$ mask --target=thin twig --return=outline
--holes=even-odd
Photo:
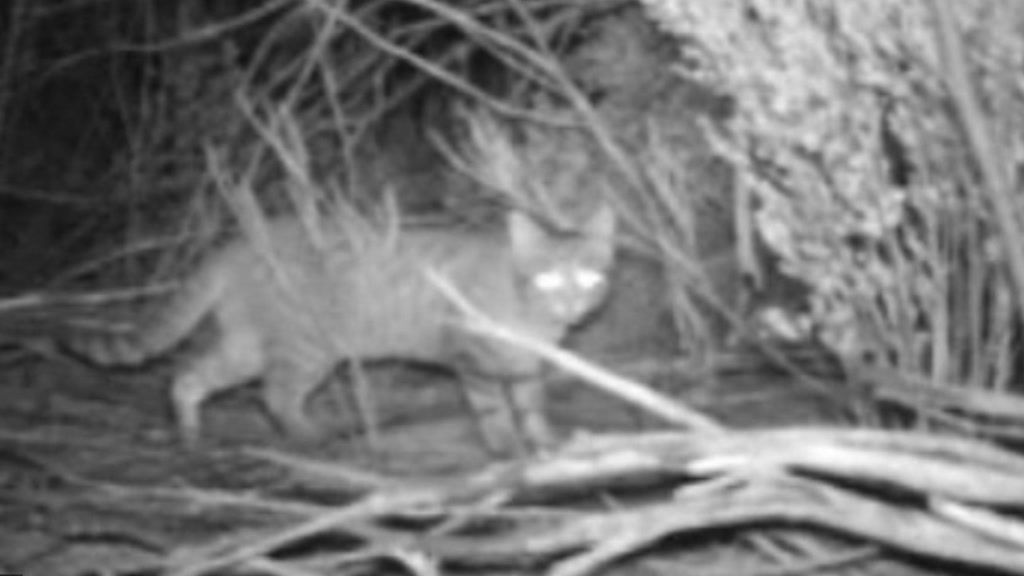
[[[636,405],[669,423],[700,431],[717,431],[723,428],[714,420],[640,384],[613,374],[569,352],[525,335],[493,320],[469,302],[448,280],[435,270],[427,268],[424,272],[430,282],[435,285],[449,301],[453,303],[466,318],[465,328],[473,332],[498,339],[536,354],[565,370],[578,376],[592,386]]]

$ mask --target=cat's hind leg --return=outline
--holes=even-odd
[[[204,402],[217,393],[242,385],[258,377],[263,367],[263,355],[258,342],[247,337],[223,340],[193,360],[173,381],[171,391],[173,410],[180,437],[187,447],[196,447],[201,435],[201,409]]]
[[[322,436],[321,430],[310,419],[306,409],[308,400],[313,393],[325,380],[333,367],[332,363],[319,359],[307,358],[303,360],[293,359],[279,359],[269,366],[262,385],[262,398],[267,411],[288,436],[302,442],[313,442]]]

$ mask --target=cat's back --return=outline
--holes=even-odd
[[[500,229],[456,225],[451,227],[429,226],[412,227],[399,232],[395,238],[385,239],[363,251],[350,254],[341,253],[341,259],[347,261],[343,268],[356,273],[366,284],[367,289],[381,288],[381,292],[391,292],[387,287],[420,287],[431,285],[427,277],[427,271],[435,272],[448,279],[460,290],[470,294],[482,291],[494,294],[499,287],[509,285],[514,276],[515,268],[506,238]]]
[[[272,222],[262,237],[240,239],[226,245],[209,260],[205,274],[216,275],[225,295],[218,311],[221,325],[258,334],[267,340],[297,339],[329,341],[332,348],[358,355],[376,355],[381,352],[428,356],[437,352],[439,334],[450,321],[452,306],[427,276],[430,270],[446,278],[466,297],[492,315],[509,319],[520,317],[514,283],[514,268],[502,230],[461,226],[415,226],[391,233],[373,231],[356,238],[339,228],[323,228],[312,232],[293,219]]]
[[[326,284],[339,322],[347,331],[338,337],[354,336],[356,340],[343,343],[346,348],[357,349],[357,353],[372,355],[379,349],[395,348],[402,354],[428,356],[438,353],[440,335],[454,320],[454,308],[431,278],[431,274],[444,278],[474,305],[489,315],[506,320],[521,317],[522,308],[516,291],[514,263],[502,231],[457,226],[453,227],[415,227],[404,230],[396,236],[354,253],[341,252],[335,255]]]
[[[306,278],[334,282],[356,277],[382,282],[404,278],[410,274],[431,268],[457,275],[489,269],[494,275],[510,272],[510,256],[506,240],[500,227],[457,225],[448,226],[434,225],[413,226],[392,232],[381,230],[368,230],[355,235],[348,233],[338,225],[310,229],[291,217],[269,222],[262,230],[229,242],[216,251],[203,267],[223,276],[228,283],[249,284],[253,288],[268,287],[261,282],[249,282],[277,276],[284,280]]]

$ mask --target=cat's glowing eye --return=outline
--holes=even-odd
[[[560,290],[564,288],[566,284],[566,278],[560,271],[549,271],[535,275],[532,280],[534,286],[539,290],[543,292],[550,292]]]
[[[593,290],[605,282],[605,275],[599,272],[589,269],[575,269],[574,276],[574,280],[577,285],[586,290]]]

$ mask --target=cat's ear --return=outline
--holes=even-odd
[[[589,237],[609,242],[613,241],[615,237],[617,216],[611,206],[606,203],[601,203],[582,226],[582,233]]]
[[[602,268],[609,266],[614,258],[615,248],[616,223],[617,219],[615,212],[607,203],[602,203],[583,224],[581,232],[585,241],[586,249],[594,265]]]
[[[532,256],[544,251],[549,242],[550,234],[535,218],[520,210],[511,210],[507,215],[507,226],[513,253],[522,256]]]

